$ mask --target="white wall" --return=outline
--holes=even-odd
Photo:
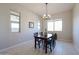
[[[33,33],[34,31],[38,31],[37,27],[37,23],[39,19],[37,15],[32,12],[30,12],[30,11],[26,9],[26,7],[16,4],[0,4],[0,49],[3,49],[17,44],[23,42],[30,40],[34,39],[33,38]],[[12,9],[13,10],[21,13],[21,32],[17,33],[12,33],[10,29],[10,15],[9,17],[10,13],[10,9]],[[28,28],[28,22],[30,21],[34,22],[34,28],[32,29],[33,28]]]
[[[56,32],[58,35],[58,40],[68,41],[72,41],[72,10],[70,10],[68,11],[63,12],[56,14],[52,15],[52,21],[53,19],[62,18],[62,22],[63,24],[62,28],[62,32],[58,32],[60,31]],[[47,23],[46,25],[44,19],[42,22],[43,26],[42,27],[42,31],[46,30],[44,29],[47,28]]]
[[[78,51],[79,51],[79,4],[77,4],[74,6],[73,13],[73,41],[75,46]]]

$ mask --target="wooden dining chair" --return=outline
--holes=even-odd
[[[38,36],[38,32],[37,32],[35,33],[34,34],[34,38],[36,41],[36,45],[40,46],[38,47],[40,48],[41,41],[42,40],[37,37]]]
[[[51,35],[53,36],[51,37],[47,40],[47,45],[51,52],[52,52],[52,47],[54,49],[56,45],[57,35],[56,33]]]
[[[55,33],[53,39],[52,43],[53,49],[55,48],[56,44],[57,37],[57,33]]]

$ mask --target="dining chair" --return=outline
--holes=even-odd
[[[38,32],[37,32],[35,33],[34,34],[34,38],[36,41],[36,45],[40,46],[38,47],[40,48],[41,41],[42,40],[37,37],[38,36]]]
[[[43,32],[40,32],[40,35],[43,35]]]
[[[40,35],[43,36],[44,34],[44,32],[40,32]],[[41,39],[42,43],[42,47],[44,44],[44,40]]]
[[[54,35],[52,44],[53,48],[54,49],[56,45],[57,35],[57,33],[54,34]]]
[[[48,47],[52,53],[52,47],[54,49],[56,45],[57,36],[56,32],[55,34],[51,34],[53,35],[47,40],[47,47],[48,45],[47,49]]]

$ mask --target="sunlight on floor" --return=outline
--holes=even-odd
[[[11,48],[4,51],[1,51],[0,54],[5,55],[45,55],[44,50],[42,48],[38,49],[40,48],[34,49],[34,43],[32,39],[31,41],[25,42],[17,46]],[[79,54],[75,49],[73,46],[74,45],[70,42],[57,41],[56,43],[56,47],[55,48],[52,52],[51,54],[48,50],[47,56],[48,55],[78,55]]]

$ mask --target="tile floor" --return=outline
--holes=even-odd
[[[76,50],[71,42],[67,42],[59,41],[56,42],[56,46],[54,50],[53,50],[51,54],[49,50],[47,54],[45,54],[43,49],[42,48],[38,49],[40,48],[34,49],[34,44],[33,40],[26,42],[25,42],[19,45],[6,50],[0,52],[1,55],[78,55],[79,54]]]

